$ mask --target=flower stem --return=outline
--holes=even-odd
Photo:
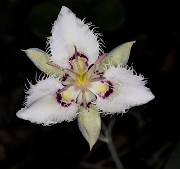
[[[109,150],[111,154],[113,160],[115,164],[117,169],[125,169],[119,158],[116,150],[115,149],[112,138],[111,133],[112,128],[114,124],[115,119],[114,117],[111,121],[109,126],[107,127],[102,120],[102,130],[105,135],[105,137],[107,141],[105,141],[107,144]]]
[[[115,149],[112,139],[110,132],[107,136],[109,141],[107,143],[109,150],[111,154],[112,158],[113,159],[115,164],[117,168],[118,169],[124,169],[124,167],[119,159],[117,152]]]

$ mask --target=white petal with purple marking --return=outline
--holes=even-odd
[[[72,57],[75,52],[74,46],[76,46],[78,52],[83,53],[87,56],[89,60],[89,64],[92,64],[97,58],[99,54],[100,48],[99,40],[97,35],[96,35],[90,30],[88,25],[75,16],[75,15],[71,10],[64,6],[63,6],[57,19],[54,23],[52,30],[52,35],[49,39],[49,46],[51,53],[52,57],[51,57],[53,61],[57,64],[66,68],[70,65],[69,64],[68,62],[70,57]]]
[[[33,103],[39,99],[44,96],[49,95],[55,94],[58,90],[59,89],[63,88],[63,87],[58,78],[49,77],[38,81],[37,84],[33,85],[34,84],[30,84],[30,88],[26,91],[27,96],[26,97],[25,105],[28,107],[29,106]]]
[[[17,112],[16,116],[22,119],[31,121],[33,123],[41,124],[45,125],[49,125],[53,124],[60,123],[63,121],[72,121],[77,115],[78,106],[75,104],[70,105],[72,106],[67,107],[63,107],[58,103],[56,99],[56,95],[49,95],[42,97],[28,107],[23,108]]]
[[[133,68],[121,67],[114,68],[116,67],[111,67],[105,72],[104,77],[105,77],[110,80],[113,86],[113,92],[110,96],[103,99],[100,97],[97,98],[97,107],[103,111],[108,113],[123,113],[128,109],[131,107],[144,104],[148,102],[153,99],[154,99],[154,95],[151,92],[149,88],[145,87],[145,85],[146,81],[144,81],[144,77],[141,75],[137,75],[135,74]]]

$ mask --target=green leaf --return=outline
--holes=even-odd
[[[134,41],[130,41],[132,42],[127,42],[119,46],[114,49],[109,53],[107,55],[99,64],[98,69],[100,72],[104,72],[104,70],[110,68],[108,67],[113,66],[117,67],[118,65],[122,65],[126,64],[129,58],[130,53],[132,45],[136,42]]]
[[[48,54],[41,50],[37,48],[32,48],[25,50],[21,50],[24,51],[30,60],[34,63],[36,67],[45,73],[49,75],[55,75],[56,77],[61,76],[65,73],[64,72],[54,67],[47,64],[47,62],[50,62],[50,56]]]
[[[88,142],[91,150],[93,146],[96,142],[99,136],[101,128],[101,120],[100,115],[97,109],[93,107],[89,108],[89,111],[86,109],[82,107],[81,107],[79,111],[80,111],[78,117],[78,122],[79,128],[82,133],[84,137]]]

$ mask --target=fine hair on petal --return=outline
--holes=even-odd
[[[93,22],[87,22],[86,24],[86,17],[81,21],[88,26],[88,27],[93,33],[97,38],[97,40],[99,44],[99,56],[103,54],[104,52],[103,48],[105,48],[105,43],[101,37],[104,35],[97,30],[98,29],[100,28],[98,27],[93,24],[91,23]]]

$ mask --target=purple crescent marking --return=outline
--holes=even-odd
[[[109,89],[103,94],[98,94],[99,96],[100,97],[104,99],[108,97],[112,92],[113,94],[113,86],[111,82],[109,81],[100,81],[103,83],[107,83],[109,87]]]
[[[62,107],[69,107],[71,104],[75,102],[75,100],[73,99],[69,102],[68,103],[63,101],[63,99],[61,93],[60,94],[59,89],[56,93],[56,98],[58,103],[60,103]]]
[[[84,58],[82,59],[84,60],[87,67],[88,67],[88,57],[83,54],[80,54],[78,51],[77,54],[80,58]],[[71,70],[73,70],[73,68],[72,61],[76,59],[76,54],[73,55],[73,56],[69,58],[69,63],[71,67]]]

